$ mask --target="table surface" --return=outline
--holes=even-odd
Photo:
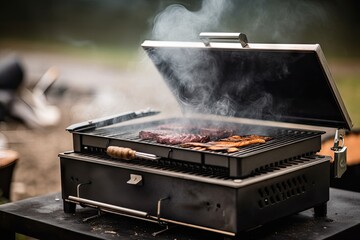
[[[171,226],[169,230],[155,237],[151,233],[162,230],[163,226],[142,220],[111,214],[105,214],[97,218],[84,222],[83,219],[98,214],[95,209],[77,207],[76,214],[67,214],[63,213],[61,193],[31,198],[11,203],[0,205],[0,234],[6,232],[19,232],[36,238],[55,239],[173,239],[193,239],[225,239],[222,235],[180,226]],[[336,189],[330,189],[330,200],[328,204],[328,216],[321,218],[314,218],[312,209],[272,222],[253,230],[240,234],[239,239],[343,239],[360,233],[360,193],[353,192]]]

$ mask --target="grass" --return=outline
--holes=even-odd
[[[329,63],[331,71],[342,98],[350,116],[354,125],[354,129],[360,129],[360,59],[331,59]]]
[[[337,85],[346,107],[353,122],[354,126],[354,128],[360,128],[360,76],[354,76],[350,77],[344,76],[346,77],[340,77],[336,82]]]
[[[19,51],[45,52],[51,54],[65,55],[82,61],[108,65],[121,68],[128,66],[131,61],[136,57],[137,53],[137,48],[130,46],[101,45],[87,44],[86,42],[78,45],[72,45],[64,43],[58,42],[51,42],[30,40],[14,39],[0,39],[0,50],[6,50],[6,49],[14,51],[21,50]]]

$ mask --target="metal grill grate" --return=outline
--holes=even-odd
[[[225,180],[231,180],[235,178],[229,175],[229,168],[194,163],[163,158],[156,160],[143,160],[139,159],[128,161],[129,160],[113,159],[107,155],[105,149],[92,147],[87,147],[83,153],[88,154],[93,157],[97,157],[127,164],[135,164],[135,165],[177,172],[185,173],[207,177],[220,179]],[[250,178],[255,177],[276,171],[280,171],[286,168],[297,165],[302,164],[315,159],[319,157],[315,155],[314,156],[310,156],[287,159],[278,162],[267,166],[255,169],[250,175],[241,179],[246,179]]]
[[[316,137],[322,134],[322,132],[312,131],[295,130],[289,129],[273,129],[269,130],[266,130],[265,133],[247,133],[247,135],[253,134],[257,134],[262,135],[271,136],[273,139],[263,144],[254,144],[249,146],[241,147],[239,151],[232,153],[217,152],[213,151],[206,150],[206,152],[223,155],[234,157],[241,157],[245,155],[252,154],[253,152],[264,151],[268,149],[284,146],[311,138]],[[103,129],[98,129],[88,134],[101,137],[124,140],[142,143],[167,147],[185,149],[178,145],[174,145],[160,144],[153,140],[143,140],[139,138],[139,130],[131,131],[126,131],[122,128],[107,128]],[[236,133],[240,135],[242,134]]]
[[[163,158],[158,160],[142,160],[138,159],[134,160],[131,160],[130,164],[135,164],[141,166],[154,168],[159,169],[170,170],[176,172],[188,173],[203,176],[222,179],[230,179],[229,174],[229,170],[228,168],[212,166],[207,165],[188,162],[173,160]],[[90,147],[86,147],[83,152],[86,154],[90,154],[92,157],[96,156],[110,160],[111,158],[106,154],[105,149],[99,148]],[[115,161],[123,163],[130,163],[126,160],[116,159]]]
[[[143,140],[139,138],[139,132],[148,130],[161,129],[162,125],[176,124],[180,125],[181,121],[158,121],[133,125],[104,127],[80,132],[74,132],[74,150],[78,152],[98,154],[105,154],[105,149],[109,146],[116,146],[130,148],[137,151],[156,155],[162,160],[155,163],[147,161],[143,162],[139,161],[138,164],[153,164],[159,166],[181,169],[185,171],[193,171],[197,173],[219,176],[229,176],[233,178],[244,178],[262,171],[301,157],[312,155],[319,151],[321,147],[321,136],[324,132],[316,131],[304,130],[267,126],[263,126],[234,123],[227,123],[227,125],[219,125],[218,129],[230,129],[235,131],[233,135],[238,135],[242,136],[251,135],[269,136],[273,138],[265,143],[251,145],[239,148],[239,150],[233,153],[205,150],[199,150],[181,147],[180,145],[173,145],[158,143],[154,140]],[[209,126],[210,123],[205,121],[197,123],[202,126]],[[191,131],[198,132],[200,128],[195,128]]]

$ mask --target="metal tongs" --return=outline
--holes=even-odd
[[[347,147],[343,145],[345,145],[344,139],[345,135],[345,130],[343,129],[337,129],[335,134],[334,141],[334,146],[330,149],[334,151],[334,177],[337,178],[341,178],[344,173],[347,169]]]

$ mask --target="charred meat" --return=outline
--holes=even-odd
[[[156,138],[156,140],[158,143],[174,145],[190,142],[205,143],[209,141],[210,140],[209,136],[205,136],[196,134],[172,134],[170,135],[161,135]]]
[[[153,129],[151,130],[144,130],[139,132],[139,138],[143,140],[156,140],[156,139],[158,136],[172,134],[172,131],[160,129]]]
[[[239,147],[243,147],[248,146],[254,144],[262,144],[272,139],[270,137],[254,135],[245,136],[241,136],[235,135],[224,139],[222,139],[219,141],[215,141],[204,143],[200,143],[188,142],[181,144],[181,147],[194,149],[195,150],[199,150],[224,151],[230,153],[235,152],[239,150]]]
[[[199,130],[199,134],[201,135],[208,136],[213,140],[215,140],[232,136],[234,133],[234,131],[233,130],[218,128],[202,128]]]
[[[139,137],[144,140],[150,140],[155,141],[158,143],[170,145],[180,145],[180,147],[189,148],[201,151],[205,150],[214,151],[219,151],[231,153],[234,152],[239,151],[239,148],[255,144],[262,144],[272,139],[269,136],[249,135],[244,136],[234,135],[235,131],[230,129],[203,127],[205,128],[195,128],[190,126],[174,125],[161,125],[156,129],[139,131]]]

